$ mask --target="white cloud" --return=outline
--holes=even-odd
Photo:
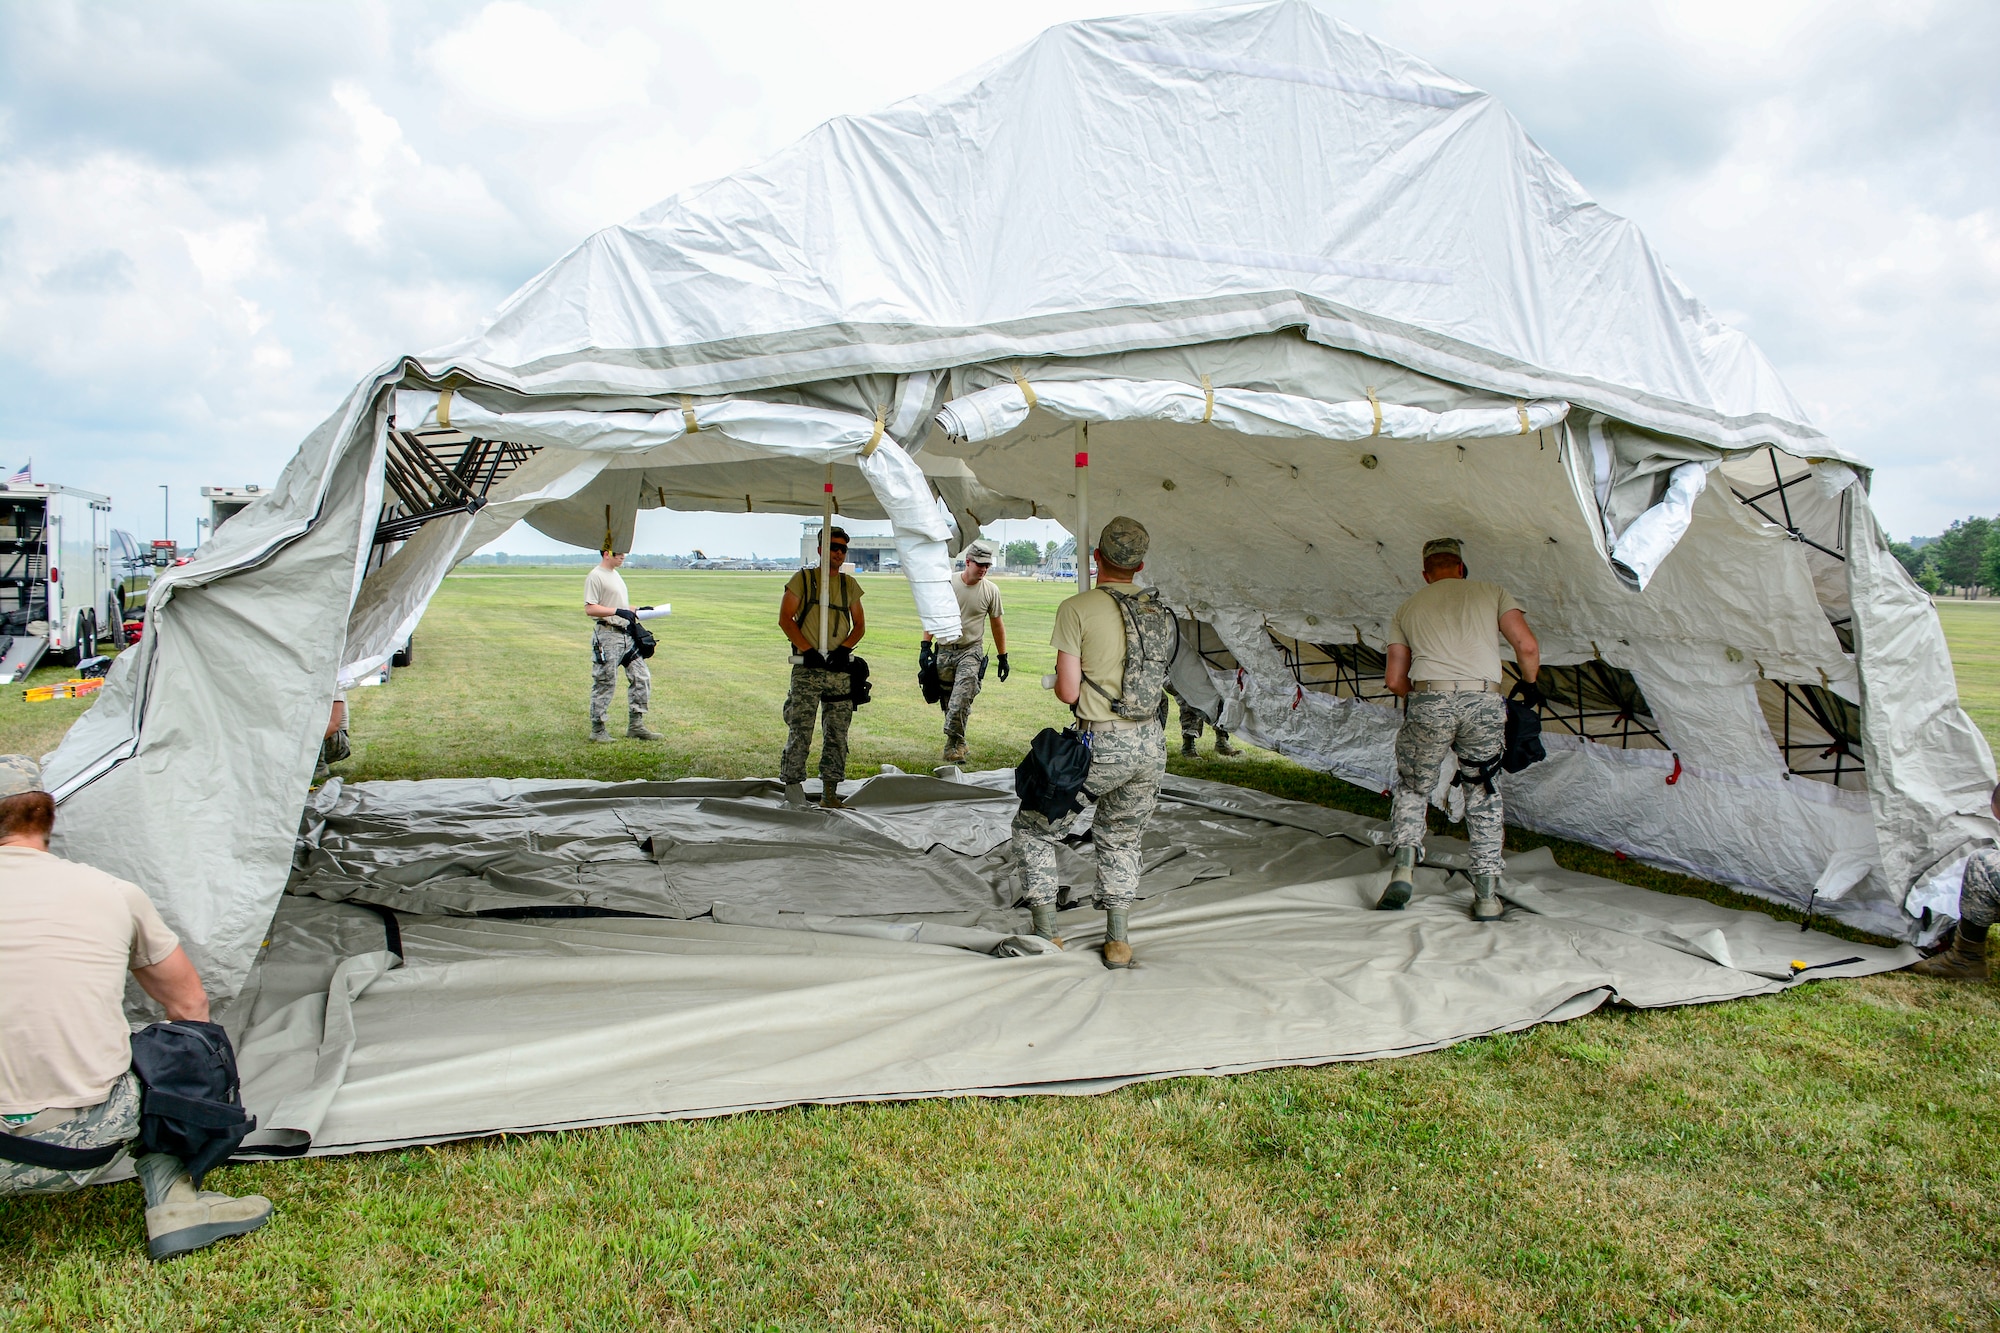
[[[648,84],[660,54],[658,46],[646,35],[626,28],[593,45],[579,38],[546,11],[512,0],[497,0],[429,47],[430,64],[460,98],[497,116],[534,121],[589,121],[619,109],[649,105]]]

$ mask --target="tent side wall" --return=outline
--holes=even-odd
[[[44,776],[60,802],[54,850],[141,885],[181,940],[213,995],[234,994],[249,972],[291,868],[297,829],[333,693],[350,606],[381,505],[377,378],[358,387],[346,405],[308,438],[273,490],[272,499],[226,524],[196,561],[153,585],[145,634],[138,648],[120,656],[98,702],[58,748]]]
[[[1996,777],[1993,756],[1984,736],[1960,706],[1952,663],[1935,607],[1888,550],[1888,541],[1862,496],[1849,514],[1848,571],[1863,698],[1862,716],[1870,790],[1888,880],[1908,891],[1919,885],[1944,862],[1962,857],[1970,842],[2000,843],[1989,805]],[[1952,917],[1957,912],[1955,886],[1948,902],[1905,904],[1917,912],[1929,905]]]

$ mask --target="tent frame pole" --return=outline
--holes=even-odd
[[[824,482],[820,547],[819,627],[818,642],[823,656],[831,652],[833,646],[828,641],[830,610],[830,581],[836,572],[830,568],[830,537],[834,504],[833,464],[829,462],[826,468],[826,477]]]
[[[1077,592],[1081,594],[1091,590],[1091,571],[1092,550],[1088,514],[1089,443],[1087,422],[1079,420],[1075,426],[1075,468],[1077,519],[1077,549],[1076,576]]]

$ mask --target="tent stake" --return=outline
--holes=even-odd
[[[1089,536],[1088,507],[1088,438],[1087,421],[1077,421],[1075,429],[1076,437],[1075,467],[1077,514],[1077,551],[1076,582],[1079,595],[1090,590],[1091,541]]]

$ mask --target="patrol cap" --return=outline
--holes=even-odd
[[[0,799],[42,790],[39,765],[31,758],[23,754],[0,755]]]
[[[1134,518],[1119,516],[1110,520],[1099,533],[1097,548],[1105,560],[1122,569],[1136,568],[1142,563],[1150,545],[1150,537],[1146,528]]]
[[[962,552],[963,560],[989,566],[996,562],[995,548],[988,542],[982,539],[971,542]]]
[[[1425,542],[1422,553],[1425,560],[1435,555],[1447,555],[1462,558],[1462,541],[1455,537],[1438,537]]]

